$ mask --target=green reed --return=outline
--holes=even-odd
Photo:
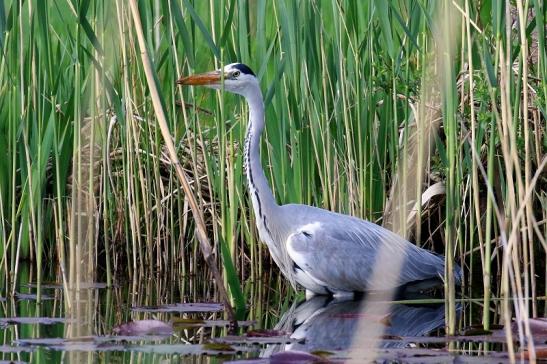
[[[483,298],[482,322],[486,330],[496,321],[545,315],[545,307],[523,298],[546,296],[545,262],[547,248],[545,214],[547,181],[545,177],[547,69],[545,47],[545,5],[543,1],[458,1],[441,5],[436,1],[243,1],[159,0],[139,3],[139,12],[166,115],[182,166],[192,180],[193,191],[202,209],[218,263],[237,308],[242,308],[254,282],[269,281],[271,301],[293,292],[279,275],[264,246],[258,242],[242,169],[242,152],[248,111],[240,98],[208,90],[175,88],[174,80],[181,75],[208,70],[236,60],[249,64],[259,76],[266,101],[266,135],[262,150],[263,161],[278,203],[306,203],[366,218],[392,228],[420,245],[447,255],[447,266],[457,263],[464,267],[466,285],[458,294]],[[31,260],[39,273],[47,262],[59,262],[58,276],[68,285],[76,278],[114,280],[128,275],[136,287],[140,278],[183,280],[196,275],[211,280],[199,250],[192,214],[164,148],[149,93],[128,5],[123,1],[108,2],[59,0],[49,2],[12,0],[0,5],[0,142],[7,154],[0,161],[0,248],[6,293],[13,287],[21,260]],[[456,294],[452,274],[448,269],[446,285],[450,305],[449,330],[456,330],[453,310]],[[181,285],[181,294],[207,294],[211,285]],[[505,298],[505,306],[492,305],[493,298]],[[434,195],[430,198],[423,192],[437,184]],[[442,23],[443,15],[455,21]]]

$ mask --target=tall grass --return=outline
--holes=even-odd
[[[166,116],[180,162],[200,204],[216,258],[238,307],[257,281],[270,281],[271,298],[291,292],[258,240],[243,178],[242,153],[248,111],[239,98],[206,90],[181,90],[173,84],[178,76],[239,60],[250,65],[260,78],[266,101],[266,137],[261,154],[277,201],[312,204],[376,221],[399,231],[420,245],[447,255],[448,266],[454,261],[464,267],[466,283],[460,294],[483,298],[484,308],[480,317],[464,317],[464,324],[481,321],[486,329],[495,322],[545,315],[546,278],[547,182],[545,175],[547,70],[545,44],[545,3],[539,0],[508,2],[495,0],[442,2],[434,1],[223,1],[157,0],[138,4],[144,35]],[[59,277],[66,282],[99,279],[111,282],[127,276],[135,287],[141,278],[182,280],[193,275],[211,278],[199,250],[192,213],[164,147],[145,76],[131,14],[126,2],[63,1],[11,0],[0,5],[0,143],[6,152],[0,163],[0,253],[5,293],[13,290],[21,260],[32,260],[39,273],[45,264],[59,263]],[[443,12],[455,21],[453,28],[437,29],[435,17]],[[181,285],[181,295],[199,294],[200,286]],[[454,42],[450,51],[438,53],[443,42]],[[455,302],[454,284],[448,283],[450,302]],[[506,304],[500,309],[491,302],[499,297]],[[454,317],[450,315],[449,330],[456,330]],[[408,157],[418,144],[416,159]]]

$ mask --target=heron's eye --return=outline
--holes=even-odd
[[[232,73],[232,77],[235,78],[239,77],[240,75],[240,71],[235,71]]]

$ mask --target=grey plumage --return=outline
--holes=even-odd
[[[244,151],[244,161],[249,189],[260,237],[268,246],[273,259],[290,282],[294,285],[298,283],[312,293],[341,295],[357,291],[390,289],[413,281],[444,277],[444,258],[414,245],[391,231],[365,220],[305,205],[278,205],[271,192],[260,161],[260,140],[264,127],[264,104],[258,81],[248,66],[237,63],[228,65],[222,69],[205,74],[181,78],[178,83],[186,85],[203,85],[220,90],[224,79],[223,89],[244,96],[249,106],[249,122]],[[385,258],[403,263],[401,270],[386,271],[380,279],[372,280],[373,273],[378,264],[386,264]],[[456,267],[456,281],[461,280],[461,269]]]
[[[286,239],[289,256],[299,267],[332,292],[349,291],[382,290],[396,287],[407,283],[436,277],[440,278],[444,276],[444,258],[414,245],[393,232],[365,220],[308,206],[296,205],[280,206],[281,216],[290,216],[290,220],[299,227]],[[386,276],[380,281],[371,280],[373,270],[377,264],[389,264],[389,261],[377,261],[378,255],[383,248],[388,256],[398,255],[402,257],[401,261],[402,265],[400,272],[396,270],[387,270],[386,274],[398,274],[391,277]],[[393,286],[386,282],[396,282]]]

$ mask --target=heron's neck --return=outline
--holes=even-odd
[[[257,91],[245,96],[249,106],[249,120],[245,142],[244,158],[244,162],[247,174],[247,179],[250,193],[259,229],[262,227],[268,232],[268,219],[276,215],[272,213],[277,206],[271,190],[269,186],[262,167],[260,156],[260,138],[265,126],[264,115],[264,107],[262,95],[258,88]]]

